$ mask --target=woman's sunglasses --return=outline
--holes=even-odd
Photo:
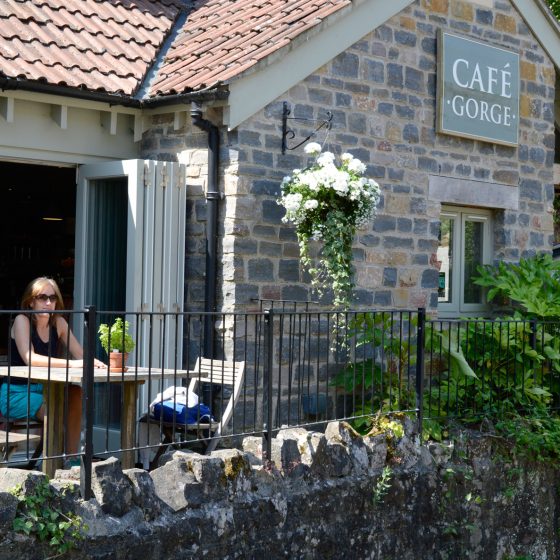
[[[56,303],[57,301],[57,296],[55,295],[40,294],[34,297],[36,299],[42,302],[49,302]]]

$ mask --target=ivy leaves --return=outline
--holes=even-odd
[[[62,555],[76,546],[78,542],[84,538],[82,531],[87,529],[79,516],[69,512],[63,512],[57,504],[58,497],[46,478],[39,481],[31,493],[24,493],[20,484],[13,489],[12,494],[17,497],[19,502],[16,516],[13,522],[14,531],[23,533],[29,536],[35,536],[39,541],[48,543],[57,554],[52,558]]]

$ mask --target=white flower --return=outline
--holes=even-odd
[[[360,174],[363,174],[366,170],[366,165],[362,163],[359,159],[354,159],[348,162],[348,167],[349,171]]]
[[[341,180],[338,180],[333,183],[333,188],[338,194],[345,195],[348,191],[348,185],[345,181]]]
[[[321,153],[322,150],[321,145],[315,142],[310,142],[304,147],[304,151],[306,154],[313,155],[317,155]]]
[[[308,199],[304,204],[304,208],[308,210],[311,210],[317,208],[319,204],[317,200],[315,199]]]
[[[303,197],[300,193],[292,193],[285,196],[283,200],[283,204],[288,212],[294,212],[298,210]]]
[[[333,164],[334,162],[335,157],[333,153],[329,152],[323,152],[317,159],[317,164],[322,167],[326,166],[330,164]]]
[[[319,187],[317,178],[314,173],[308,172],[301,175],[300,178],[301,183],[307,186],[310,190],[314,191],[318,191]]]
[[[332,184],[333,189],[338,193],[343,195],[347,193],[349,188],[349,176],[346,172],[340,171],[335,171]]]
[[[354,156],[351,154],[346,152],[341,155],[341,161],[346,164],[347,164],[354,159]]]

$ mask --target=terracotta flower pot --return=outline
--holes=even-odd
[[[110,372],[125,372],[129,369],[125,365],[128,358],[128,353],[114,352],[109,352],[109,368]]]

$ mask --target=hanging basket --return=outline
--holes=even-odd
[[[333,152],[321,152],[321,146],[313,142],[306,145],[305,153],[316,158],[314,163],[303,169],[295,169],[292,175],[284,177],[281,187],[282,194],[278,201],[287,211],[282,221],[294,223],[299,244],[302,264],[311,276],[312,284],[320,294],[332,289],[334,306],[348,308],[354,286],[352,261],[353,257],[352,247],[356,229],[371,221],[380,199],[380,187],[374,180],[363,177],[368,167],[350,153],[343,153],[337,165]],[[322,241],[322,249],[317,258],[317,264],[313,265],[309,250],[310,240]]]

